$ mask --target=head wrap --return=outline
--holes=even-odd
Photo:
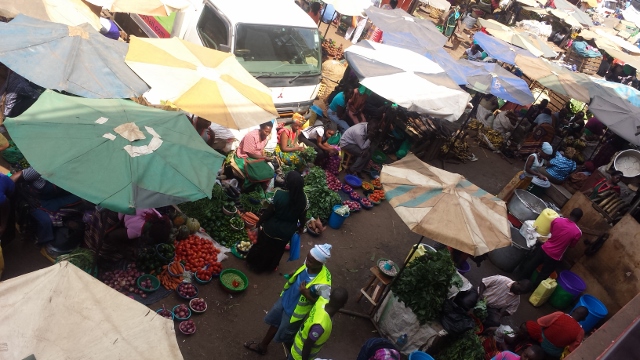
[[[548,142],[544,142],[542,145],[542,152],[548,155],[550,155],[553,153],[553,149],[551,145]]]
[[[292,119],[295,122],[299,124],[303,124],[306,120],[304,116],[298,113],[294,113]]]
[[[310,251],[311,256],[321,263],[325,264],[327,261],[331,256],[330,252],[332,247],[330,244],[324,244],[320,245],[317,245],[313,247]]]

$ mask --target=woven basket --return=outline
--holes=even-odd
[[[318,97],[319,99],[324,101],[328,96],[330,93],[329,89],[326,85],[321,83],[319,87]]]

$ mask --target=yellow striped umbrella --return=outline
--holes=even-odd
[[[278,116],[272,98],[270,90],[246,71],[233,55],[199,46],[177,38],[163,39],[151,39],[132,37],[125,61],[133,71],[145,81],[152,89],[144,96],[151,104],[159,104],[169,102],[186,111],[226,127],[236,129],[245,129],[273,119]]]
[[[478,256],[495,249],[511,245],[510,227],[508,222],[506,204],[501,200],[471,183],[459,174],[449,172],[429,165],[421,161],[412,153],[401,160],[382,168],[381,179],[387,198],[396,212],[409,228],[414,232],[471,255]]]

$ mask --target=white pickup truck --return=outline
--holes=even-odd
[[[145,37],[177,37],[213,49],[233,53],[241,64],[256,78],[271,89],[274,103],[281,117],[289,117],[295,112],[305,112],[312,104],[318,94],[321,75],[321,47],[318,30],[312,19],[293,0],[192,0],[195,4],[169,17],[163,18],[123,13],[116,13],[114,20],[127,34]]]

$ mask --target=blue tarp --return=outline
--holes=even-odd
[[[468,83],[467,87],[483,93],[490,93],[502,99],[521,105],[527,105],[533,103],[535,100],[526,82],[495,63],[487,63],[464,60],[459,60],[460,68],[465,74]]]
[[[516,46],[481,32],[476,32],[474,35],[474,41],[477,42],[490,57],[508,64],[515,65],[515,58],[518,54],[529,57],[535,57],[532,53],[527,50],[522,49]]]
[[[428,58],[436,63],[441,66],[446,73],[459,85],[466,85],[467,81],[464,70],[457,60],[456,60],[443,48],[440,48],[428,51],[424,55]]]

